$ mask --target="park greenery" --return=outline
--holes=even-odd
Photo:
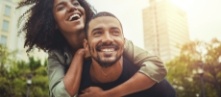
[[[28,62],[21,60],[16,60],[16,52],[18,51],[9,52],[4,46],[0,46],[0,94],[1,96],[0,97],[49,97],[48,94],[49,94],[48,87],[48,79],[46,69],[46,62],[43,63],[45,64],[42,64],[41,60],[37,59],[36,59],[33,57],[29,57],[29,58]],[[28,77],[31,81],[31,84],[27,84]],[[28,93],[28,89],[30,90]],[[29,95],[31,96],[26,96]]]
[[[221,41],[217,40],[218,39],[214,39],[210,42],[196,41],[192,41],[182,46],[181,50],[180,55],[176,57],[172,60],[166,63],[166,66],[168,70],[167,80],[172,84],[175,89],[177,93],[177,97],[221,97]],[[29,87],[30,93],[28,93],[30,96],[28,97],[49,97],[48,84],[48,79],[46,69],[47,61],[42,64],[40,60],[34,57],[30,57],[28,62],[20,60],[16,60],[16,51],[11,52],[6,48],[4,46],[0,46],[0,91],[1,97],[26,97]],[[32,82],[29,86],[26,81],[29,78],[31,78]]]
[[[171,84],[173,85],[177,92],[178,97],[221,97],[221,47],[221,43],[218,39],[213,39],[212,41],[208,43],[200,41],[198,41],[190,42],[184,45],[181,49],[180,55],[175,58],[166,64],[168,68],[168,73],[167,77]]]

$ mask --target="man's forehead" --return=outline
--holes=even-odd
[[[119,21],[119,20],[114,17],[110,16],[101,16],[96,18],[95,18],[91,20],[89,24],[89,28],[94,27],[101,25],[108,25],[113,24],[111,25],[115,26],[113,25],[118,26],[120,27],[121,25]]]

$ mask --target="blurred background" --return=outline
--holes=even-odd
[[[116,15],[122,23],[125,37],[130,40],[136,45],[160,57],[164,62],[168,70],[168,75],[166,77],[176,90],[178,97],[221,97],[221,25],[221,0],[87,0],[98,12],[103,11],[109,11]],[[32,51],[28,54],[26,54],[24,46],[24,33],[18,34],[19,30],[18,19],[27,8],[17,9],[16,8],[18,0],[0,0],[0,93],[0,97],[48,97],[48,81],[46,69],[47,63],[47,54],[42,51],[37,49]]]

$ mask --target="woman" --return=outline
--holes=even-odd
[[[80,83],[82,67],[82,64],[85,56],[87,55],[82,47],[84,37],[85,37],[84,29],[85,25],[88,21],[95,13],[94,9],[84,0],[24,0],[19,3],[18,8],[28,5],[32,5],[32,7],[24,14],[29,16],[22,30],[24,31],[26,36],[25,41],[25,46],[28,47],[27,51],[29,51],[36,47],[49,52],[48,62],[48,66],[49,86],[51,96],[60,97],[67,97],[72,96],[77,94]],[[142,66],[138,73],[129,80],[121,85],[107,91],[113,91],[107,93],[119,93],[119,96],[123,96],[132,93],[146,89],[150,87],[164,78],[167,72],[162,62],[155,56],[150,55],[149,53],[139,48],[134,46],[130,41],[127,41],[125,48],[124,56],[133,61],[137,65]],[[127,87],[129,83],[131,87]],[[122,91],[115,91],[120,89]],[[136,84],[132,86],[130,84]]]

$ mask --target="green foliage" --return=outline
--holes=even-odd
[[[214,39],[209,43],[198,41],[191,42],[184,45],[181,50],[180,56],[177,57],[166,64],[168,68],[168,74],[167,78],[175,88],[179,97],[198,97],[195,95],[199,95],[199,97],[201,97],[202,91],[202,89],[206,89],[205,90],[206,97],[221,97],[221,88],[220,90],[221,84],[221,62],[218,61],[219,58],[221,58],[221,42],[216,39]],[[203,73],[197,72],[203,69]]]
[[[1,61],[0,68],[0,91],[1,97],[26,97],[28,86],[26,82],[27,81],[27,77],[31,75],[32,84],[30,86],[30,97],[47,97],[49,96],[48,85],[48,79],[46,69],[46,64],[41,64],[41,60],[37,60],[33,57],[29,57],[29,62],[13,60],[14,55],[14,51],[13,53],[8,51],[7,48],[0,46],[0,63]]]

